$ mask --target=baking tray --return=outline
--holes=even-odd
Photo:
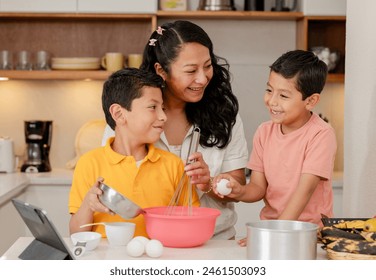
[[[347,221],[361,220],[364,221],[368,220],[370,218],[322,218],[321,220],[324,226],[333,226],[339,223]]]
[[[330,249],[327,249],[327,255],[328,259],[335,260],[376,260],[376,255],[358,254],[342,252],[337,252]]]

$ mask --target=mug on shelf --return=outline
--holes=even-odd
[[[142,62],[143,57],[142,54],[129,54],[128,57],[128,67],[139,68]]]
[[[114,72],[124,68],[125,60],[124,56],[122,53],[118,52],[108,52],[110,53],[106,53],[105,56],[102,57],[101,62],[101,66],[107,70],[108,71]]]
[[[0,70],[12,70],[13,68],[12,52],[8,50],[1,50],[0,53]]]
[[[32,70],[33,68],[31,61],[31,57],[30,52],[29,52],[25,50],[21,50],[23,51],[19,51],[17,55],[17,59],[16,70]]]
[[[51,70],[50,63],[50,55],[47,51],[41,50],[36,53],[36,58],[35,69],[38,70]]]

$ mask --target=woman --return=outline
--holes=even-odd
[[[244,170],[248,159],[248,152],[242,122],[238,114],[238,101],[232,91],[227,61],[216,56],[213,52],[213,45],[207,33],[200,27],[188,21],[177,21],[172,23],[166,23],[153,32],[144,50],[142,69],[154,72],[161,76],[165,82],[163,93],[164,105],[167,118],[161,138],[155,145],[156,146],[174,153],[186,161],[190,141],[194,127],[199,127],[201,131],[200,144],[197,153],[192,154],[189,160],[194,162],[185,166],[186,174],[191,177],[191,183],[197,186],[202,207],[209,207],[221,210],[221,214],[217,221],[215,232],[213,239],[231,239],[235,237],[235,225],[237,218],[232,200],[218,198],[212,191],[212,177],[221,173],[227,173],[231,175],[242,184],[246,183]],[[110,128],[106,127],[103,142],[113,134]]]

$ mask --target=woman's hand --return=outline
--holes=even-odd
[[[189,163],[186,164],[185,169],[187,176],[189,176],[191,180],[191,184],[195,184],[197,188],[204,192],[209,190],[211,186],[210,185],[210,171],[208,166],[204,160],[201,152],[194,152],[188,159]]]

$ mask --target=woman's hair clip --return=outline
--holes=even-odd
[[[149,42],[149,46],[155,46],[155,41],[156,43],[157,39],[150,39]]]
[[[164,29],[160,26],[159,25],[156,31],[159,35],[163,35],[163,31],[165,31],[165,29]]]

